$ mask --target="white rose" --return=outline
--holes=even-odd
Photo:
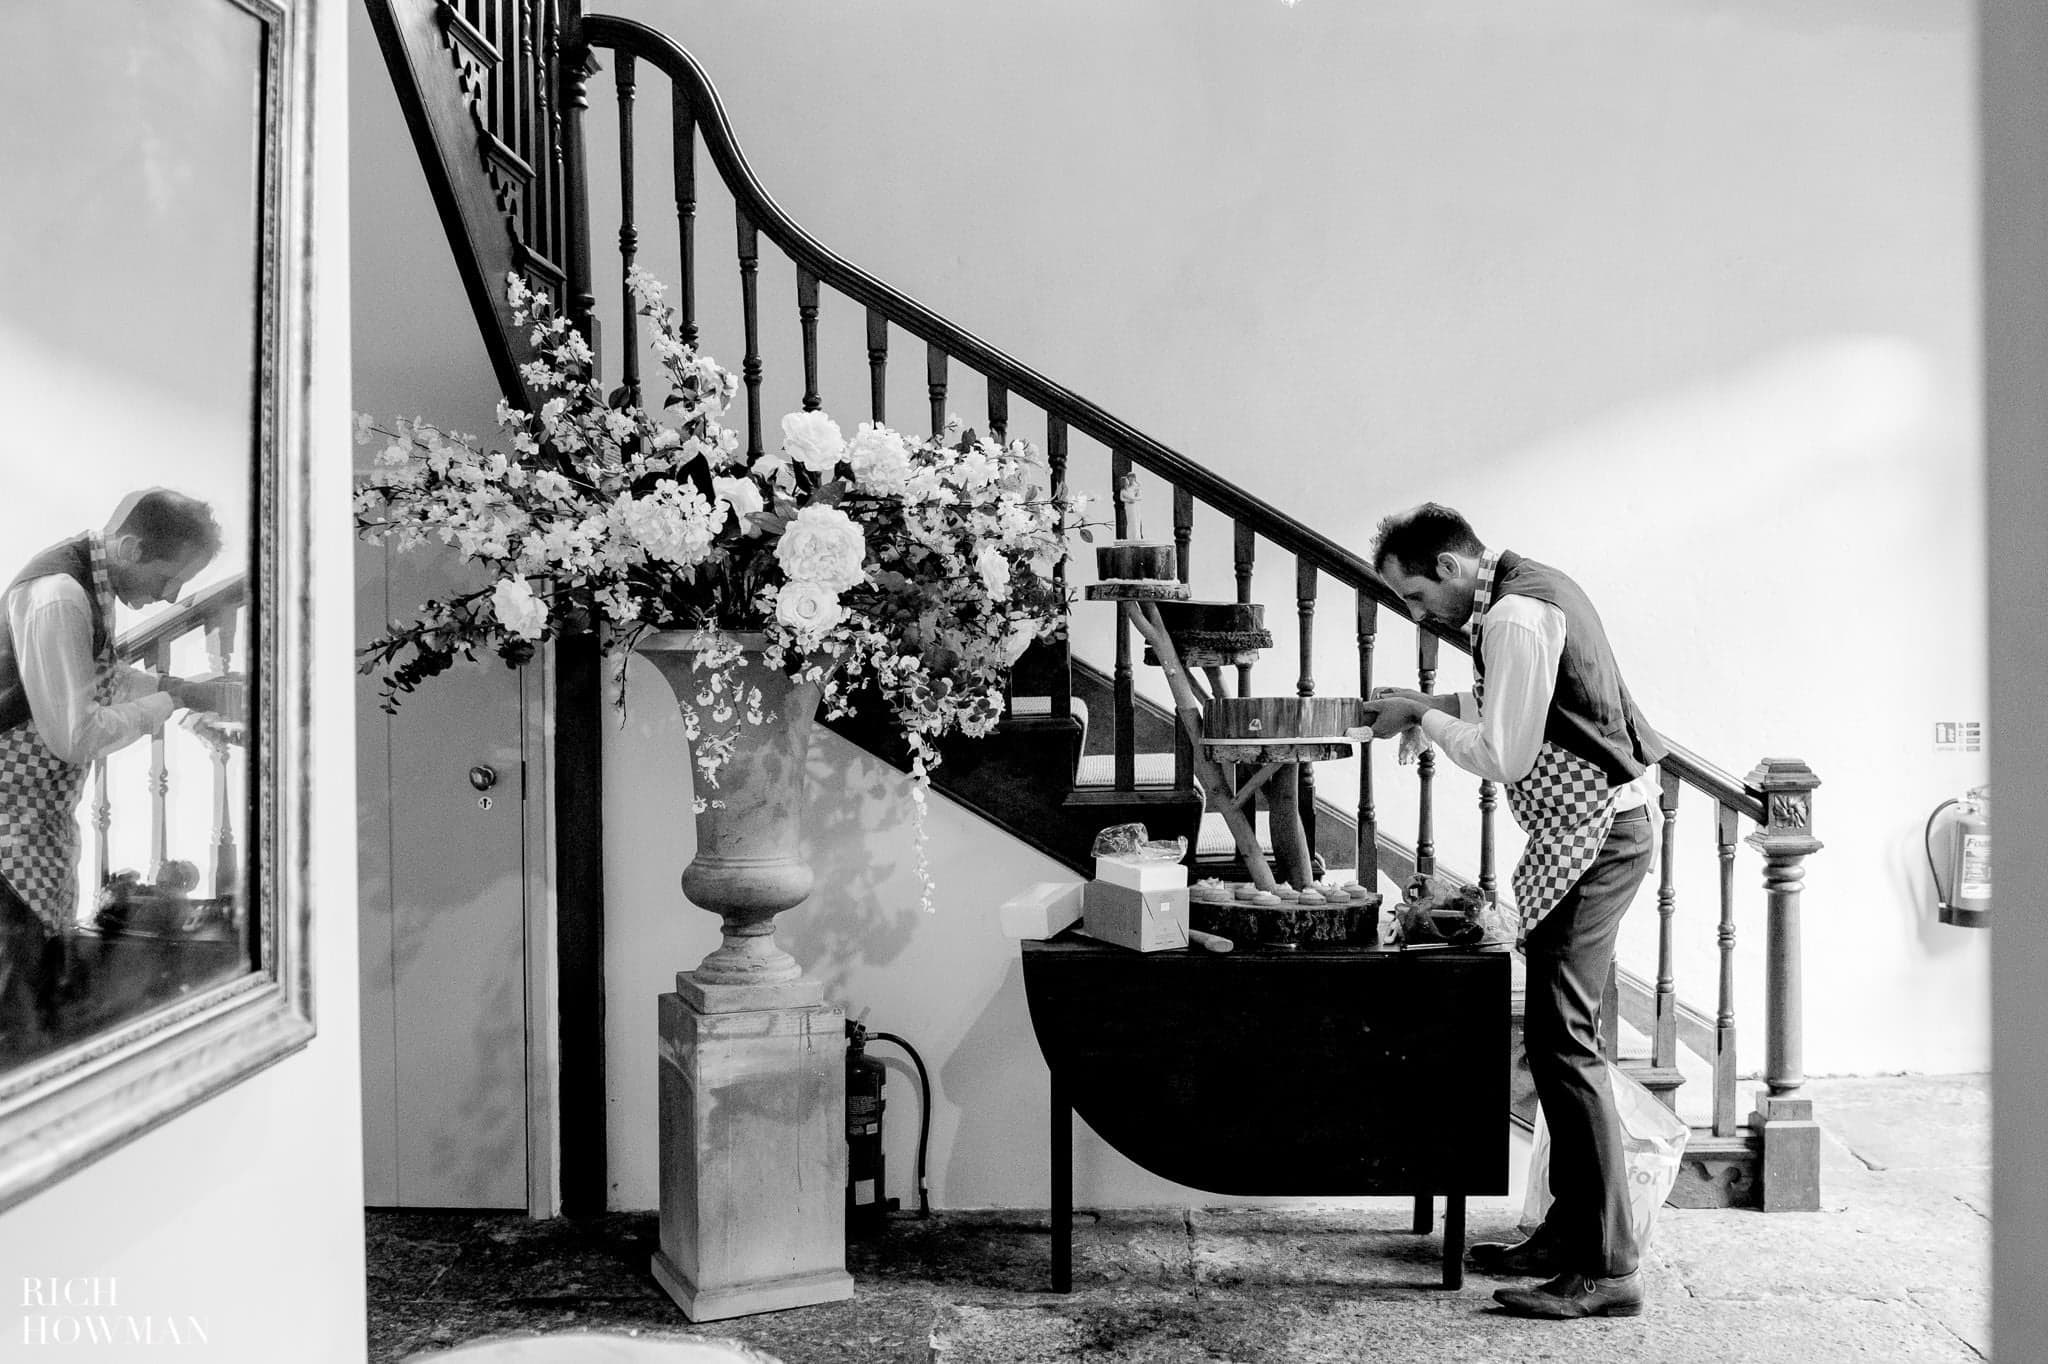
[[[862,423],[855,438],[848,447],[847,456],[856,484],[862,491],[879,495],[900,494],[907,486],[912,470],[909,450],[901,435],[885,427]]]
[[[831,474],[844,454],[846,446],[842,433],[836,422],[821,411],[789,413],[781,421],[785,452],[820,476]]]
[[[504,578],[495,585],[492,599],[494,612],[499,622],[511,633],[522,639],[533,641],[540,639],[548,617],[547,607],[537,599],[524,578]]]
[[[820,637],[843,619],[845,613],[836,593],[820,583],[803,581],[793,581],[784,585],[777,594],[777,618],[781,624],[812,640]]]
[[[792,491],[794,487],[793,465],[779,453],[764,454],[749,466],[749,471],[756,479],[774,484],[785,491]]]
[[[821,584],[836,592],[857,584],[864,578],[865,540],[861,527],[837,508],[813,505],[800,510],[781,536],[774,552],[788,580]]]
[[[758,536],[762,529],[747,518],[765,509],[765,499],[758,485],[750,478],[715,476],[711,481],[719,499],[731,508],[735,520],[747,537]]]
[[[1000,600],[1009,596],[1011,575],[1008,561],[999,550],[991,546],[984,548],[977,554],[975,570],[992,599]]]

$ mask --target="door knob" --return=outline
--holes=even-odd
[[[497,784],[498,775],[494,768],[487,765],[477,765],[469,769],[468,778],[473,788],[479,791],[487,791]]]

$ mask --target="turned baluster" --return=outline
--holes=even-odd
[[[589,203],[588,160],[583,124],[589,104],[589,78],[596,69],[596,56],[587,46],[577,44],[565,64],[566,89],[564,94],[562,151],[565,206]],[[572,325],[582,332],[593,353],[592,373],[598,372],[602,338],[593,290],[589,213],[565,210],[567,308]]]
[[[878,426],[886,424],[886,378],[888,351],[889,325],[885,315],[871,307],[866,310],[866,332],[868,361],[870,373],[871,419]]]
[[[1658,965],[1655,989],[1655,1009],[1652,1033],[1652,1065],[1661,1068],[1675,1068],[1678,1064],[1678,1023],[1674,960],[1674,925],[1677,893],[1675,867],[1680,780],[1676,772],[1664,767],[1660,771],[1660,807],[1662,826],[1659,853],[1660,876],[1657,900],[1659,920]],[[1675,1096],[1668,1091],[1664,1094],[1667,1103],[1675,1106]]]
[[[1415,863],[1416,873],[1424,875],[1434,874],[1435,868],[1433,792],[1436,762],[1434,746],[1423,748],[1417,762],[1418,802],[1418,826]],[[1437,636],[1426,630],[1417,630],[1417,666],[1419,691],[1430,694],[1435,682],[1440,648]]]
[[[94,831],[95,867],[94,886],[105,886],[110,875],[110,855],[109,836],[112,814],[106,760],[102,757],[93,763],[93,798],[91,808],[91,821]]]
[[[1008,390],[998,381],[990,377],[987,383],[988,432],[993,443],[1000,446],[1006,443],[1008,426]]]
[[[213,767],[213,822],[209,884],[214,897],[226,896],[238,890],[238,855],[233,823],[234,803],[231,799],[228,777],[230,746],[224,737],[214,736],[208,744]],[[205,633],[210,668],[219,675],[231,672],[237,621],[236,610],[231,608],[209,619]],[[246,721],[246,692],[240,704],[231,708],[237,718]]]
[[[1480,855],[1478,881],[1479,889],[1488,903],[1498,903],[1498,889],[1496,838],[1496,814],[1499,803],[1498,784],[1483,778],[1479,784],[1478,805],[1480,816]]]
[[[946,404],[948,381],[948,355],[935,344],[927,343],[927,376],[932,432],[935,437],[942,435],[946,429]]]
[[[1720,915],[1717,939],[1720,967],[1713,1064],[1713,1130],[1717,1136],[1733,1136],[1737,1127],[1736,1106],[1737,1040],[1735,1012],[1735,945],[1736,939],[1734,869],[1739,813],[1733,806],[1718,805],[1715,835],[1720,879]]]
[[[1237,603],[1251,603],[1256,539],[1255,531],[1247,522],[1235,522],[1233,555]],[[1237,692],[1240,696],[1252,695],[1253,664],[1245,663],[1238,666]]]
[[[1049,413],[1046,420],[1047,457],[1052,495],[1059,507],[1062,543],[1067,543],[1066,500],[1068,493],[1068,430],[1064,419]],[[1058,663],[1053,680],[1052,711],[1053,716],[1066,717],[1072,714],[1071,653],[1071,618],[1069,618],[1069,635],[1052,646],[1058,651]],[[1066,596],[1067,562],[1063,557],[1054,564],[1054,577],[1062,601]]]
[[[1370,742],[1361,742],[1359,753],[1359,785],[1356,837],[1357,882],[1371,891],[1378,888],[1377,835]],[[1370,697],[1373,689],[1373,668],[1378,626],[1379,604],[1362,588],[1357,591],[1356,610],[1360,697]]]
[[[1115,716],[1114,778],[1116,790],[1127,791],[1135,788],[1135,712],[1131,630],[1124,612],[1120,609],[1116,612],[1113,694]],[[1130,538],[1131,529],[1126,487],[1132,476],[1132,461],[1127,452],[1113,449],[1111,456],[1111,483],[1113,494],[1115,538],[1120,541]]]
[[[796,277],[804,375],[804,391],[801,405],[804,411],[817,411],[822,405],[819,390],[817,332],[820,307],[818,276],[806,267],[798,264]]]
[[[738,256],[741,274],[744,338],[742,372],[747,394],[748,456],[750,464],[763,454],[761,392],[763,368],[760,346],[757,293],[759,260],[757,227],[743,207],[736,206],[738,237]]]
[[[636,262],[638,233],[635,222],[634,183],[634,131],[636,100],[636,61],[630,53],[619,53],[615,78],[619,128],[621,226],[618,233],[622,282],[629,276]],[[640,359],[637,338],[638,306],[629,287],[622,283],[622,382],[630,402],[640,402]]]
[[[1173,491],[1173,537],[1176,549],[1176,575],[1183,584],[1190,582],[1191,566],[1191,543],[1195,504],[1192,490],[1176,487]],[[1180,789],[1188,789],[1193,783],[1193,743],[1185,725],[1175,724],[1174,729],[1174,785]]]
[[[1176,549],[1176,570],[1179,581],[1185,584],[1191,581],[1191,543],[1195,503],[1194,495],[1190,489],[1176,487],[1174,491],[1173,514],[1173,536]]]
[[[678,282],[678,308],[682,339],[694,347],[699,337],[696,315],[695,250],[694,233],[696,210],[695,151],[696,139],[695,120],[686,94],[681,84],[673,85],[673,178],[680,247],[680,278]]]
[[[553,264],[565,261],[566,233],[565,155],[560,103],[556,96],[556,73],[565,70],[561,61],[561,22],[554,0],[537,0],[542,7],[534,77],[539,96],[535,119],[537,156],[533,163],[544,191],[533,215],[542,254]]]
[[[167,824],[167,796],[170,784],[164,730],[160,727],[151,736],[148,788],[151,795],[151,825],[149,879],[153,882],[160,878],[168,855]],[[167,639],[154,646],[153,670],[160,674],[170,674],[170,651]]]
[[[1308,698],[1316,693],[1313,673],[1313,633],[1318,590],[1318,570],[1313,560],[1304,555],[1297,558],[1297,594],[1299,675],[1296,688],[1298,696]],[[1296,767],[1300,818],[1307,844],[1309,864],[1303,873],[1313,879],[1313,864],[1316,852],[1316,795],[1313,763],[1303,762]]]

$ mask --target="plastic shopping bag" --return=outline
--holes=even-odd
[[[1628,1180],[1632,1227],[1639,1252],[1648,1246],[1657,1213],[1674,1185],[1689,1133],[1689,1127],[1642,1085],[1610,1063],[1604,1068],[1620,1121]],[[1553,1200],[1549,1177],[1550,1142],[1547,1126],[1539,1106],[1521,1229],[1527,1234],[1540,1225]]]

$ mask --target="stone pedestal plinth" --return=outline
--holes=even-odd
[[[844,1259],[844,1219],[847,1155],[844,1133],[846,1043],[843,1009],[818,1003],[706,1013],[678,992],[660,998],[659,1119],[661,1199],[660,1248],[651,1266],[657,1280],[693,1323],[846,1299],[854,1292]]]

